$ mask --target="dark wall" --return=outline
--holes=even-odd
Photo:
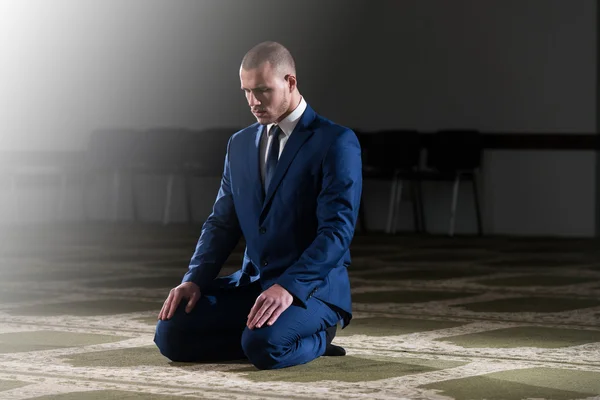
[[[264,40],[278,40],[290,48],[297,60],[300,91],[317,111],[342,124],[360,129],[399,128],[433,129],[459,127],[508,132],[595,132],[596,98],[596,2],[592,0],[374,0],[364,1],[336,0],[277,1],[273,0],[170,0],[25,0],[0,2],[0,150],[84,150],[89,133],[98,127],[119,126],[142,128],[167,125],[194,128],[251,124],[253,120],[239,87],[238,69],[242,56],[253,45]],[[596,154],[591,151],[492,151],[485,153],[482,198],[486,232],[508,234],[593,235],[595,218]],[[425,187],[429,230],[436,232],[446,231],[451,188],[437,184]],[[373,229],[384,227],[389,185],[370,182],[365,185],[367,212]],[[160,179],[139,187],[147,201],[144,218],[159,221],[164,183]],[[36,210],[29,218],[41,220],[53,194],[42,187],[23,194],[23,209]],[[462,186],[456,232],[475,231],[469,187]],[[207,216],[215,194],[215,182],[198,187],[198,217]],[[95,212],[100,219],[108,214],[101,206],[108,184],[97,188]],[[401,228],[410,230],[410,204],[405,205]],[[81,214],[74,199],[69,214],[75,219]],[[183,203],[177,200],[176,218],[184,218]]]
[[[96,127],[114,125],[139,127],[173,125],[200,128],[213,125],[251,124],[252,120],[239,89],[238,67],[244,52],[261,40],[278,40],[288,46],[297,58],[300,88],[310,103],[320,112],[344,125],[365,129],[392,127],[431,129],[468,126],[488,130],[515,131],[595,131],[595,2],[591,0],[493,0],[420,0],[386,1],[310,0],[299,2],[263,0],[175,1],[151,0],[56,0],[52,2],[31,0],[19,2],[3,2],[0,6],[0,78],[0,149],[42,150],[83,149],[89,132]]]

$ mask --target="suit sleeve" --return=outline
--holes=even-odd
[[[353,131],[347,130],[336,138],[328,150],[322,165],[323,176],[322,187],[317,199],[317,210],[318,230],[316,238],[304,252],[299,259],[282,274],[277,283],[283,287],[304,305],[313,292],[322,282],[332,269],[337,266],[340,260],[348,250],[353,237],[361,198],[362,186],[362,172],[361,149],[357,138]]]
[[[212,211],[204,225],[194,253],[189,264],[189,268],[182,281],[186,282],[190,281],[195,283],[203,290],[210,285],[217,276],[223,265],[241,238],[241,230],[235,209],[232,195],[230,165],[229,160],[231,144],[231,138],[228,144],[220,187]]]

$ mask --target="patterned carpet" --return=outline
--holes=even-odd
[[[156,316],[169,289],[179,283],[197,239],[199,228],[114,225],[45,226],[4,229],[0,232],[0,399],[94,400],[99,399],[314,399],[348,398],[357,399],[600,399],[600,248],[594,240],[490,238],[456,238],[411,236],[357,236],[352,246],[354,263],[351,269],[355,318],[349,327],[338,333],[335,342],[347,348],[348,357],[322,358],[306,365],[275,371],[257,371],[250,363],[204,364],[171,363],[159,354],[152,342]],[[228,261],[224,274],[240,266],[241,248]]]

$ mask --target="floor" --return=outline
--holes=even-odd
[[[347,357],[321,358],[309,364],[277,371],[258,371],[249,363],[209,364],[172,363],[159,354],[152,341],[156,315],[170,288],[179,283],[195,245],[201,227],[97,224],[89,225],[41,225],[0,229],[0,399],[113,399],[322,399],[341,398],[364,399],[579,399],[600,398],[600,247],[596,241],[546,238],[393,236],[357,236],[352,245],[353,264],[350,269],[355,313],[351,326],[339,332],[334,342],[347,348]],[[239,268],[242,246],[227,261],[223,274]]]

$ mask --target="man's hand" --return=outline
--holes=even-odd
[[[187,313],[191,312],[200,297],[200,289],[194,282],[185,282],[171,290],[163,305],[158,317],[159,320],[167,320],[172,318],[182,299],[189,299],[185,310]]]
[[[271,326],[278,318],[293,302],[293,297],[288,291],[278,284],[275,284],[261,294],[257,299],[249,314],[247,325],[249,329],[260,328],[266,324]]]

